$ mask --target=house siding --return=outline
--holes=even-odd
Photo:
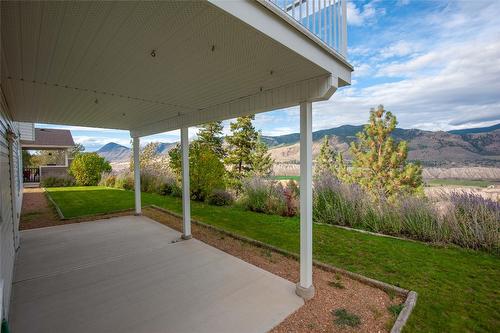
[[[20,122],[17,123],[19,129],[20,135],[20,140],[31,141],[35,141],[35,132],[34,123]]]
[[[8,115],[6,105],[2,98],[0,101],[0,278],[3,282],[2,303],[2,318],[8,318],[9,306],[13,276],[15,253],[19,245],[19,219],[22,200],[21,153],[20,149],[18,127],[14,125]],[[7,138],[7,132],[10,128],[18,137],[10,143]],[[0,89],[0,96],[4,96],[3,95]]]

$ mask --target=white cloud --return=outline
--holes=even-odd
[[[381,49],[378,59],[382,60],[387,59],[394,57],[398,57],[407,56],[413,54],[422,48],[418,43],[414,41],[401,40]]]
[[[316,103],[314,107],[314,129],[327,128],[344,124],[360,124],[366,122],[369,109],[379,104],[383,104],[397,115],[401,126],[434,130],[439,129],[445,130],[467,126],[481,126],[500,122],[500,2],[475,1],[455,3],[425,17],[418,17],[417,22],[429,24],[422,32],[408,35],[403,38],[399,35],[415,28],[419,23],[409,20],[406,26],[400,26],[396,32],[389,31],[386,40],[397,40],[379,51],[374,47],[370,53],[370,44],[357,46],[355,50],[355,69],[360,70],[360,74],[353,73],[360,83],[365,83],[359,77],[370,75],[370,70],[376,70],[377,81],[366,86],[344,88],[335,93],[331,101]],[[388,81],[387,77],[396,78]]]
[[[403,127],[435,128],[446,129],[453,128],[455,124],[462,124],[455,119],[462,119],[469,124],[491,121],[500,121],[500,54],[500,40],[487,40],[468,41],[468,43],[444,44],[435,50],[418,58],[392,65],[381,71],[388,75],[406,75],[407,79],[375,85],[361,89],[349,88],[336,92],[331,101],[319,103],[315,106],[316,115],[314,122],[319,127],[331,127],[333,123],[355,123],[366,122],[368,109],[382,103],[397,115]],[[433,71],[427,72],[427,68],[440,68]]]
[[[348,24],[354,26],[360,26],[373,23],[377,20],[378,17],[385,15],[385,9],[381,8],[376,8],[375,6],[378,1],[374,0],[366,4],[361,7],[357,7],[355,3],[351,1],[347,2],[347,14]]]

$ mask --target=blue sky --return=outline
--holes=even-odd
[[[365,1],[348,1],[348,58],[355,68],[351,87],[340,88],[329,101],[314,103],[313,108],[313,130],[335,127],[346,124],[362,124],[366,122],[369,109],[381,103],[398,117],[399,127],[438,130],[485,126],[500,123],[500,0],[472,0],[468,1],[422,0]],[[277,135],[299,132],[298,107],[256,115],[255,126],[265,135]],[[75,141],[84,144],[88,151],[92,151],[111,141],[128,146],[130,140],[128,131],[107,130],[64,126],[72,130]],[[179,140],[179,132],[175,131],[143,138],[142,142],[158,141],[171,142]],[[41,127],[61,128],[61,126],[37,125]],[[195,136],[196,128],[190,128],[190,135]],[[230,126],[225,122],[225,131]]]

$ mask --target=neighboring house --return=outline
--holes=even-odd
[[[29,123],[19,123],[21,138],[21,146],[22,150],[37,150],[62,151],[64,154],[64,160],[61,164],[41,165],[37,167],[29,167],[23,166],[23,182],[26,184],[36,184],[40,182],[45,178],[50,177],[66,177],[68,174],[68,169],[71,162],[69,155],[70,151],[75,145],[71,132],[68,130],[56,129],[34,128],[34,125]],[[33,133],[32,138],[25,134]],[[30,125],[32,129],[30,130]]]
[[[350,84],[353,67],[347,62],[346,0],[317,1],[301,0],[291,2],[258,0],[228,1],[211,0],[207,1],[121,2],[58,2],[54,1],[26,2],[2,1],[0,5],[1,15],[0,166],[1,218],[0,222],[2,303],[1,318],[8,318],[15,252],[19,245],[18,222],[22,196],[20,130],[17,122],[44,123],[128,130],[134,142],[135,188],[140,189],[138,150],[140,137],[180,129],[183,158],[183,193],[189,193],[188,128],[210,121],[226,119],[300,105],[301,161],[300,234],[300,279],[296,291],[301,297],[310,298],[314,293],[312,276],[312,102],[329,100],[337,89]],[[183,198],[183,238],[191,238],[189,194]],[[141,197],[138,189],[135,194],[136,213],[141,214]]]

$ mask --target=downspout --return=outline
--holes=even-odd
[[[8,142],[9,156],[9,168],[10,178],[11,196],[12,216],[13,238],[14,249],[16,252],[19,248],[19,240],[17,236],[16,229],[16,222],[19,218],[17,210],[17,200],[15,178],[14,167],[15,169],[14,158],[14,141],[19,137],[9,128],[6,134],[6,138]]]

